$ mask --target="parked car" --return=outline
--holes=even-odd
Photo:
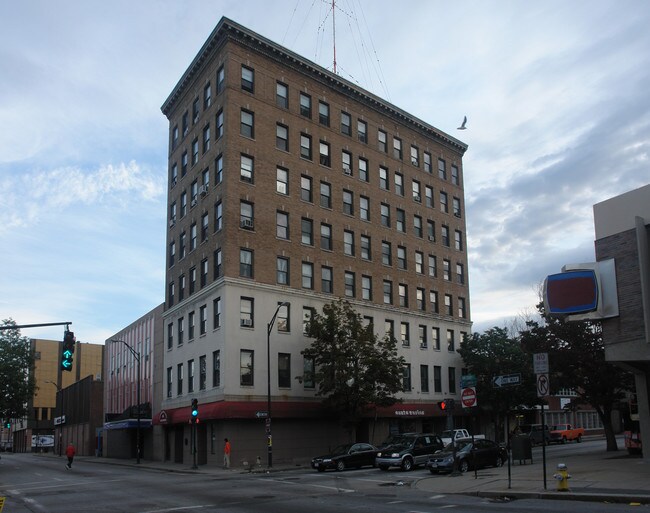
[[[377,448],[367,443],[343,444],[334,449],[330,454],[311,459],[311,467],[321,472],[330,469],[341,471],[347,468],[359,468],[363,466],[374,466],[377,453]]]
[[[473,442],[465,439],[456,442],[456,455],[457,469],[463,473],[474,468],[480,469],[488,466],[501,467],[508,459],[508,453],[506,448],[491,440],[483,439],[478,439]],[[454,457],[453,447],[450,443],[444,450],[437,453],[430,457],[424,466],[433,474],[441,472],[451,472],[453,469]]]
[[[442,442],[446,446],[451,443],[452,439],[457,440],[467,438],[472,438],[472,435],[465,429],[455,429],[453,430],[447,430],[442,432],[441,437]],[[483,435],[473,435],[475,439],[483,439],[486,437]]]
[[[525,436],[530,438],[533,445],[541,445],[545,437],[547,445],[551,441],[551,437],[548,425],[544,425],[542,429],[542,424],[523,424],[518,426],[517,433],[518,436]]]
[[[425,464],[429,457],[437,451],[442,449],[444,446],[439,436],[431,433],[419,434],[410,433],[399,436],[396,436],[392,439],[390,444],[384,447],[377,453],[376,464],[380,469],[385,471],[392,467],[399,467],[405,471],[410,471],[416,466]]]
[[[575,428],[570,424],[558,424],[551,427],[550,432],[551,440],[560,443],[564,443],[575,440],[578,443],[582,442],[582,435],[583,437],[585,432],[584,428]]]

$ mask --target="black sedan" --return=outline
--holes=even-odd
[[[377,448],[367,443],[355,443],[353,444],[347,444],[339,446],[330,454],[313,458],[311,462],[311,467],[321,472],[330,469],[341,471],[347,468],[359,468],[363,466],[374,466],[377,453]]]
[[[456,455],[457,469],[461,472],[466,472],[471,468],[482,468],[488,466],[501,467],[508,458],[508,453],[506,448],[491,440],[480,439],[476,439],[473,444],[471,440],[456,441]],[[440,472],[452,472],[454,460],[453,453],[453,448],[450,443],[443,451],[440,451],[430,457],[425,466],[433,474]]]

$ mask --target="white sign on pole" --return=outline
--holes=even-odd
[[[549,372],[549,368],[548,353],[535,353],[533,356],[534,374],[546,374]]]
[[[541,398],[542,397],[548,397],[550,394],[550,387],[549,378],[548,374],[544,373],[545,374],[539,374],[536,376],[536,380],[537,396]]]
[[[476,391],[475,387],[467,387],[462,389],[461,393],[461,397],[462,407],[465,408],[475,407],[477,404],[477,400]]]

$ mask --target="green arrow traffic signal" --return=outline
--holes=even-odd
[[[67,371],[72,371],[73,356],[75,348],[75,340],[74,333],[66,330],[64,334],[63,345],[62,349],[61,358],[61,369]]]

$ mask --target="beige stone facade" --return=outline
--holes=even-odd
[[[319,403],[315,389],[302,379],[305,363],[300,353],[309,343],[302,330],[310,311],[339,298],[347,298],[382,338],[391,325],[410,370],[399,408],[385,413],[359,437],[379,441],[391,431],[438,427],[433,404],[444,397],[458,397],[462,362],[455,350],[471,328],[462,157],[467,147],[463,143],[321,67],[228,20],[223,18],[161,108],[170,121],[169,185],[162,418],[153,416],[168,429],[166,457],[178,461],[186,439],[190,398],[198,397],[203,422],[198,439],[200,463],[207,463],[218,450],[209,443],[228,431],[227,418],[238,425],[233,444],[248,448],[241,458],[252,459],[264,450],[263,424],[253,414],[267,408],[267,327],[280,303],[284,302],[270,336],[271,388],[275,439],[299,436],[302,418],[319,415],[309,407]],[[317,439],[301,452],[326,447],[338,434],[331,440]],[[302,456],[285,450],[285,460]]]

